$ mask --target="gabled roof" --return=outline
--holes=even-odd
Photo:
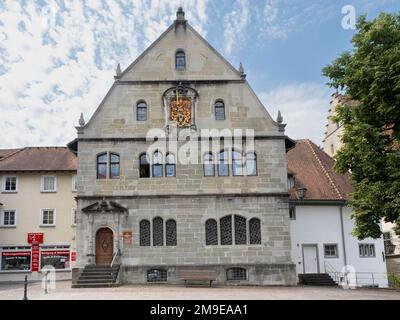
[[[293,174],[295,183],[293,188],[289,191],[291,199],[299,199],[295,189],[304,187],[307,188],[304,200],[349,200],[349,193],[353,192],[353,188],[349,180],[350,174],[339,174],[335,172],[333,168],[335,161],[327,154],[311,141],[307,139],[303,140],[297,140],[296,146],[287,153],[288,163],[288,171]]]
[[[4,149],[0,150],[0,154],[7,154],[0,159],[0,171],[16,172],[19,171],[77,171],[77,159],[75,155],[65,147],[27,147],[20,149],[14,149],[14,151],[10,152]]]
[[[0,149],[0,161],[4,159],[21,150],[22,149]]]

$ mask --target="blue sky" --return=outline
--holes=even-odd
[[[242,61],[248,80],[273,117],[281,110],[287,126],[287,134],[294,138],[310,138],[321,146],[332,90],[325,85],[327,80],[321,76],[321,69],[345,50],[351,49],[350,40],[355,30],[342,28],[343,6],[352,5],[357,16],[366,13],[368,18],[374,18],[380,12],[400,12],[400,2],[396,0],[351,0],[341,1],[319,0],[205,0],[201,1],[167,0],[123,0],[105,1],[57,0],[51,1],[12,0],[0,2],[0,148],[52,145],[64,145],[76,136],[75,129],[81,111],[86,119],[91,116],[112,83],[117,63],[125,68],[172,23],[178,6],[183,6],[190,24],[197,30],[237,68]]]

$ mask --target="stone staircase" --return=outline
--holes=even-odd
[[[72,288],[95,288],[116,287],[120,285],[117,282],[119,270],[121,269],[119,265],[112,266],[114,267],[105,266],[87,265],[79,276],[77,283],[72,285]]]
[[[325,273],[309,273],[305,274],[299,274],[299,283],[304,285],[317,286],[337,286],[337,283],[333,280],[329,274]]]

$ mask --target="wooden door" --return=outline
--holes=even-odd
[[[97,231],[96,236],[96,265],[110,265],[112,261],[113,255],[113,235],[112,231],[108,228],[102,228]]]

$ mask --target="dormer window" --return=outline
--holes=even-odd
[[[184,70],[186,68],[186,64],[185,53],[183,50],[178,50],[176,53],[175,59],[176,67],[177,70]]]

